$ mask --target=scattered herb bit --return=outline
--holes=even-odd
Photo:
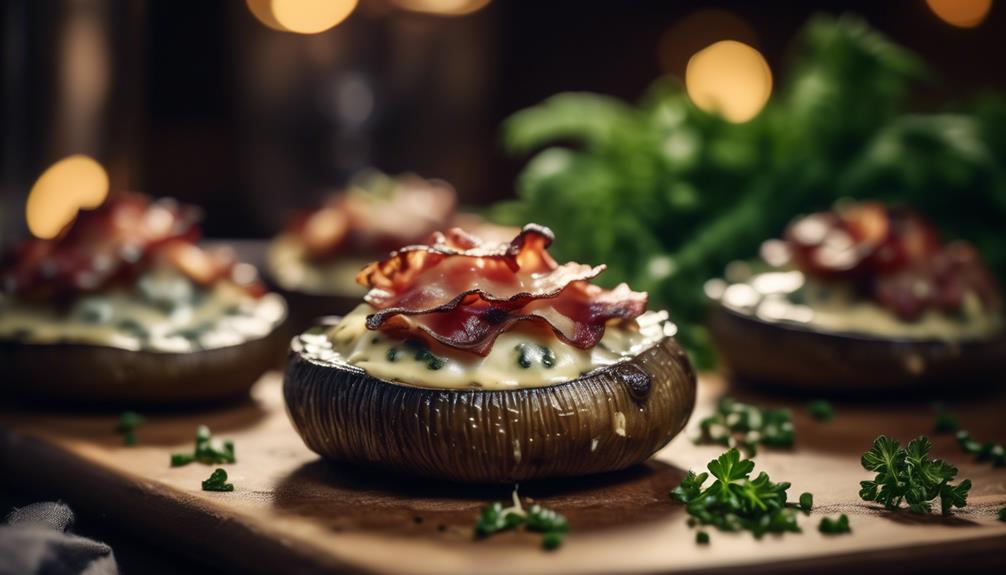
[[[516,487],[512,494],[513,506],[504,508],[502,503],[495,502],[483,509],[476,521],[474,530],[477,537],[484,538],[496,533],[517,528],[522,526],[529,531],[543,533],[542,547],[547,550],[557,549],[561,545],[568,530],[568,524],[565,517],[551,510],[536,504],[526,510],[522,507]]]
[[[371,341],[372,344],[378,344],[380,341],[380,337],[378,336],[374,336]]]
[[[710,543],[710,538],[709,533],[703,530],[696,531],[696,543],[702,545],[706,545]]]
[[[805,492],[800,495],[799,500],[799,505],[801,509],[805,512],[809,513],[813,507],[813,493]]]
[[[208,479],[202,481],[202,490],[206,491],[221,492],[229,492],[234,491],[234,485],[230,483],[227,483],[228,475],[226,471],[221,468],[217,468]]]
[[[851,529],[847,515],[841,514],[838,518],[834,519],[827,517],[822,517],[818,529],[821,533],[831,535],[847,533],[851,533]]]
[[[550,369],[556,365],[557,360],[553,351],[548,347],[536,344],[531,344],[519,343],[514,348],[517,353],[517,365],[524,369],[530,368],[536,361],[541,363],[546,369]]]
[[[447,359],[439,357],[434,354],[421,342],[413,340],[405,341],[405,346],[414,353],[414,359],[427,364],[427,368],[431,370],[438,370],[444,367]]]
[[[757,444],[773,447],[791,447],[796,439],[790,411],[783,409],[764,409],[737,401],[730,397],[725,397],[720,400],[715,414],[700,420],[701,435],[695,443],[718,444],[727,447],[740,447],[751,457],[757,453]]]
[[[897,441],[881,435],[875,441],[873,447],[862,456],[861,463],[866,470],[876,472],[875,480],[861,481],[860,497],[866,501],[877,501],[889,509],[898,509],[904,501],[911,511],[917,513],[930,513],[933,499],[939,496],[942,515],[948,515],[953,507],[961,508],[966,505],[967,494],[971,487],[971,481],[966,479],[955,485],[949,483],[958,474],[958,469],[952,465],[939,459],[931,459],[928,454],[933,444],[924,436],[916,437],[903,449]]]
[[[828,401],[822,400],[816,400],[809,403],[807,406],[808,411],[813,418],[820,421],[831,421],[834,416],[834,410],[832,405]]]
[[[145,423],[145,419],[137,413],[132,411],[125,411],[120,414],[116,429],[116,432],[122,435],[124,445],[129,446],[134,446],[137,442],[136,430]]]
[[[754,462],[749,459],[742,460],[738,449],[730,449],[708,464],[709,473],[696,474],[690,471],[679,486],[670,492],[673,498],[685,504],[688,513],[701,525],[710,525],[724,531],[750,530],[757,539],[766,533],[801,532],[797,524],[795,511],[787,505],[787,490],[791,484],[787,482],[773,483],[767,474],[762,472],[752,480],[750,475],[754,468]],[[711,473],[715,480],[709,487],[703,486]]]
[[[961,450],[966,453],[976,456],[976,461],[991,461],[995,467],[1001,467],[1006,466],[1006,448],[1001,444],[993,442],[981,442],[974,440],[968,431],[962,429],[956,432],[956,439]]]
[[[934,424],[934,432],[938,434],[955,433],[960,430],[960,424],[956,417],[948,411],[941,410],[937,412]]]
[[[387,350],[386,357],[388,361],[393,363],[397,360],[398,352],[398,348],[392,347]]]
[[[193,462],[197,462],[209,465],[216,464],[232,463],[236,461],[233,441],[218,442],[214,440],[208,427],[201,425],[196,429],[195,448],[192,454],[182,453],[171,454],[171,467],[183,466]]]
[[[542,354],[541,359],[543,366],[547,369],[554,367],[556,363],[556,358],[554,352],[549,348],[541,346]]]
[[[999,509],[997,516],[999,521],[1006,522],[1006,507],[1002,507],[1004,508]]]

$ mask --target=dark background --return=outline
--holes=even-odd
[[[372,165],[391,172],[409,171],[454,182],[465,204],[480,206],[509,195],[523,158],[506,158],[498,143],[498,124],[511,113],[563,90],[590,90],[634,100],[663,72],[681,75],[689,54],[716,40],[732,36],[754,45],[765,55],[778,81],[796,31],[813,12],[853,12],[923,56],[939,74],[913,96],[917,109],[934,109],[984,88],[1006,89],[1006,69],[1003,65],[1006,9],[998,4],[977,29],[958,29],[939,20],[921,0],[882,2],[667,2],[662,0],[618,2],[496,0],[472,15],[449,17],[410,13],[381,2],[364,0],[349,19],[329,31],[309,36],[273,31],[256,20],[243,1],[8,0],[3,9],[4,82],[3,131],[4,240],[24,234],[23,203],[32,181],[52,161],[82,150],[107,165],[114,189],[133,189],[201,204],[207,211],[208,236],[259,237],[275,233],[290,208],[312,203],[361,167]],[[60,33],[77,3],[97,12],[108,54],[109,84],[97,128],[81,150],[54,112],[59,96]],[[679,29],[699,10],[726,10],[738,27]],[[363,89],[372,102],[364,119],[346,120],[339,99]]]

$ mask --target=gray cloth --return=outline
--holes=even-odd
[[[0,526],[0,575],[118,575],[118,568],[111,548],[103,543],[75,535],[68,532],[74,521],[74,515],[68,506],[60,502],[41,502],[16,509],[8,515],[4,525]]]

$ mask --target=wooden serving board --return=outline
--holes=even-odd
[[[811,516],[799,516],[804,532],[755,540],[751,535],[711,532],[711,545],[699,546],[682,507],[667,496],[689,468],[700,469],[723,450],[714,446],[695,446],[681,435],[645,466],[606,476],[521,484],[519,492],[567,515],[572,530],[563,547],[555,552],[541,551],[537,534],[505,533],[484,541],[473,541],[472,526],[479,509],[490,500],[507,500],[509,487],[458,486],[348,469],[322,461],[305,448],[289,424],[282,404],[279,375],[269,374],[255,388],[252,401],[217,409],[183,413],[148,413],[136,447],[124,447],[114,430],[117,415],[62,414],[9,407],[0,412],[0,469],[15,480],[50,488],[75,505],[102,511],[115,521],[175,548],[244,573],[309,573],[339,570],[384,573],[641,573],[694,572],[744,566],[745,572],[840,571],[863,565],[900,571],[944,565],[1006,566],[1006,523],[995,521],[995,511],[1006,504],[1006,469],[969,461],[950,436],[936,436],[934,453],[955,463],[974,484],[967,508],[947,518],[886,511],[858,500],[858,482],[870,476],[859,467],[859,456],[881,432],[904,441],[931,430],[933,419],[928,399],[912,404],[836,404],[836,419],[829,424],[811,420],[800,401],[788,400],[794,411],[798,445],[792,452],[763,450],[756,458],[756,471],[765,470],[777,481],[792,481],[791,498],[812,490],[816,506]],[[169,453],[191,450],[196,425],[208,424],[217,437],[235,440],[238,463],[226,466],[237,491],[230,493],[204,493],[199,486],[213,468],[199,464],[169,468]],[[990,391],[949,406],[979,439],[1006,440],[1006,392]],[[693,435],[699,417],[709,412],[725,386],[715,377],[702,378],[699,405],[686,434]],[[816,531],[821,515],[849,514],[853,534],[827,537]],[[762,405],[788,405],[784,400],[747,391],[737,396]]]

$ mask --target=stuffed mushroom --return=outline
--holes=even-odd
[[[198,210],[167,199],[153,201],[139,194],[118,194],[97,209],[83,212],[54,240],[29,239],[10,255],[3,270],[4,291],[0,298],[0,361],[3,365],[7,390],[42,400],[118,404],[195,402],[241,395],[280,358],[287,344],[278,328],[286,317],[286,305],[279,295],[266,293],[252,266],[236,262],[230,251],[199,248]]]
[[[974,247],[963,241],[943,242],[931,224],[911,209],[874,202],[844,202],[832,210],[799,217],[787,228],[784,240],[771,240],[762,245],[762,262],[730,266],[726,280],[711,280],[705,289],[715,302],[711,320],[711,332],[728,368],[739,378],[795,388],[827,387],[847,391],[919,386],[979,379],[1002,369],[1006,346],[1000,296],[994,280]]]
[[[510,243],[488,244],[458,229],[436,234],[426,244],[407,246],[361,270],[357,280],[368,290],[364,302],[344,317],[327,320],[294,339],[284,382],[284,394],[292,421],[309,448],[330,459],[379,466],[424,476],[475,482],[502,482],[613,471],[643,462],[681,431],[694,407],[696,377],[665,312],[646,312],[647,296],[622,284],[608,291],[590,283],[605,267],[555,262],[546,250],[554,238],[549,229],[529,224]]]

